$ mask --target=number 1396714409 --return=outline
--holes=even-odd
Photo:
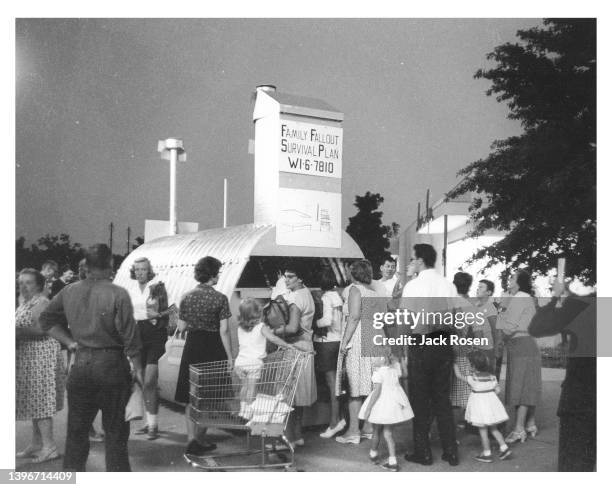
[[[76,474],[72,472],[36,472],[30,471],[26,472],[20,471],[8,471],[8,481],[34,481],[38,482],[53,481],[60,481],[67,482],[73,480]]]

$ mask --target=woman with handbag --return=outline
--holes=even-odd
[[[146,424],[135,432],[135,434],[142,435],[146,434],[148,440],[154,440],[159,437],[157,416],[159,407],[158,392],[158,361],[165,351],[165,344],[167,340],[166,327],[169,313],[167,294],[163,282],[155,281],[155,274],[148,258],[142,257],[135,261],[130,270],[130,276],[133,280],[128,289],[132,303],[137,327],[142,343],[141,359],[143,368],[142,377],[144,381],[143,392],[145,407]]]
[[[315,305],[310,291],[304,284],[305,272],[298,262],[286,266],[284,275],[287,288],[289,292],[286,299],[290,309],[289,324],[275,328],[274,333],[287,342],[293,344],[298,349],[309,352],[313,352],[313,338],[312,325],[315,312]],[[313,405],[317,399],[317,390],[313,359],[311,355],[299,376],[294,399],[294,409],[291,413],[287,426],[287,438],[295,446],[304,446],[304,441],[302,434],[302,418],[303,408]]]

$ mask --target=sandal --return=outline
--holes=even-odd
[[[344,435],[346,436],[336,436],[335,441],[339,443],[346,444],[353,444],[358,445],[360,442],[360,436],[358,435],[352,436],[348,436]]]
[[[37,457],[32,460],[32,463],[41,463],[58,459],[61,457],[57,447],[53,447],[44,452],[41,452]]]
[[[28,446],[27,448],[23,450],[16,453],[16,458],[32,458],[36,456],[36,454],[43,448],[35,448],[31,446]]]
[[[524,430],[522,431],[512,431],[505,439],[506,444],[511,444],[519,441],[523,444],[527,438],[527,434]]]
[[[534,438],[535,438],[538,432],[538,430],[537,426],[533,425],[534,426],[527,427],[525,430],[529,437]]]

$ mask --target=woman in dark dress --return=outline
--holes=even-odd
[[[231,315],[227,297],[212,287],[217,284],[222,263],[216,258],[208,256],[199,260],[195,267],[195,279],[200,283],[194,289],[185,294],[180,303],[178,328],[182,331],[187,331],[187,336],[181,360],[175,400],[181,403],[189,403],[189,365],[205,362],[232,360],[231,347],[227,320]],[[190,408],[188,404],[185,412],[188,432],[188,444],[186,454],[199,455],[216,448],[215,444],[203,442],[206,428],[198,430],[189,415]]]

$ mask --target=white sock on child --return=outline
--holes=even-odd
[[[153,428],[158,426],[157,415],[158,414],[152,414],[148,412],[146,412],[147,427]]]
[[[491,451],[490,450],[486,451],[488,450],[483,450],[483,455],[485,456],[489,456],[491,455]]]
[[[397,464],[397,460],[396,457],[393,457],[389,456],[388,461],[389,464],[391,465],[395,465]]]
[[[374,450],[370,450],[369,452],[369,456],[372,458],[374,458],[378,456],[378,451]]]
[[[502,446],[500,446],[500,451],[502,451],[502,452],[507,450],[508,448],[509,447],[505,444]]]

